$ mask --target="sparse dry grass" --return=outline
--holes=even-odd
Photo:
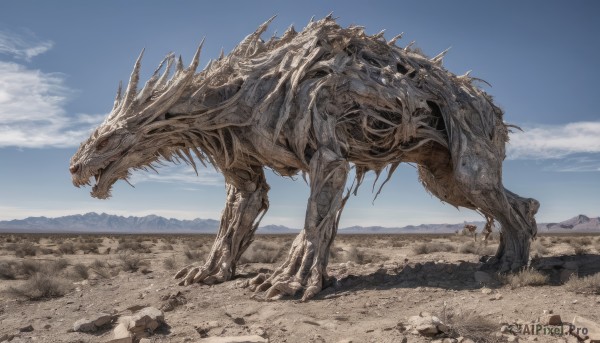
[[[8,261],[4,262],[0,262],[0,279],[5,280],[13,280],[17,278],[18,274],[18,266],[17,262],[13,261]]]
[[[117,251],[125,251],[127,250],[139,253],[150,253],[151,251],[149,247],[141,241],[137,240],[124,240],[119,242],[117,249]]]
[[[468,338],[476,342],[487,343],[492,343],[501,342],[500,337],[495,337],[494,333],[498,331],[498,325],[492,321],[472,310],[452,310],[448,311],[444,310],[438,317],[450,328],[450,335],[453,337],[461,337]]]
[[[135,272],[145,264],[142,259],[139,255],[129,250],[126,250],[119,253],[118,257],[121,263],[122,270],[128,272]]]
[[[99,254],[99,249],[100,245],[99,243],[91,242],[80,242],[76,244],[75,245],[75,249],[81,251],[85,254]]]
[[[531,286],[542,286],[548,284],[549,280],[548,276],[536,270],[532,269],[526,269],[516,273],[506,275],[500,278],[504,283],[509,285],[513,290],[520,287]]]
[[[540,239],[538,239],[531,244],[531,253],[535,255],[536,254],[539,256],[544,256],[548,255],[550,251],[549,250]]]
[[[565,284],[566,289],[577,293],[592,294],[600,294],[600,273],[599,273],[581,278],[574,276],[569,279]]]
[[[284,250],[282,245],[277,242],[257,241],[252,243],[240,258],[240,263],[274,263],[284,256],[287,251],[287,249]]]
[[[173,256],[169,256],[171,257],[168,257],[163,260],[163,266],[165,270],[175,270],[177,265],[175,258]]]
[[[206,253],[200,250],[191,250],[187,248],[184,251],[184,256],[185,256],[187,260],[194,261],[198,261],[203,259]]]
[[[10,287],[7,292],[14,297],[23,298],[30,300],[37,300],[60,297],[66,294],[69,290],[70,286],[62,280],[61,280],[59,276],[44,274],[46,273],[35,273],[29,280],[25,281],[18,287]]]
[[[28,241],[27,241],[20,243],[16,243],[15,248],[15,256],[18,257],[35,256],[37,253],[37,247],[32,243]]]
[[[413,255],[427,254],[435,252],[450,252],[455,251],[455,247],[450,244],[438,242],[426,242],[422,243],[418,243],[411,248]]]
[[[63,242],[58,246],[58,250],[63,254],[67,254],[71,255],[76,253],[75,245],[71,242]]]
[[[111,267],[107,262],[96,259],[90,264],[89,269],[90,269],[97,275],[105,279],[107,279],[111,277]]]
[[[85,264],[81,263],[78,263],[73,266],[73,271],[75,275],[76,276],[81,279],[85,280],[89,278],[89,273],[88,268]]]

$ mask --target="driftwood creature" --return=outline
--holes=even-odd
[[[494,226],[494,221],[493,217],[489,216],[486,216],[486,223],[482,231],[482,234],[484,234],[484,236],[483,240],[487,242],[487,239],[488,241],[490,235],[492,234]]]
[[[473,237],[474,240],[476,240],[477,232],[476,233],[477,227],[478,226],[471,224],[465,224],[463,230],[463,235],[465,235]]]
[[[240,256],[252,242],[255,231],[268,208],[268,186],[262,169],[267,167],[284,176],[308,173],[310,189],[304,228],[295,240],[285,262],[269,276],[259,276],[250,282],[257,292],[265,291],[268,298],[303,292],[303,299],[311,298],[323,288],[327,280],[328,252],[336,234],[342,210],[351,192],[344,192],[351,166],[355,167],[354,193],[369,170],[379,174],[387,167],[388,179],[401,162],[418,164],[420,179],[427,190],[445,202],[475,210],[502,223],[502,238],[496,256],[488,262],[504,271],[517,270],[528,262],[530,239],[536,235],[535,214],[539,205],[534,199],[523,198],[503,188],[501,175],[508,130],[502,119],[503,113],[486,93],[476,87],[468,75],[456,76],[442,67],[442,54],[430,59],[409,47],[399,48],[395,43],[399,36],[387,42],[381,33],[369,37],[359,26],[342,28],[330,16],[310,24],[301,33],[290,28],[282,36],[263,41],[260,37],[270,21],[245,38],[232,52],[213,61],[201,72],[196,73],[200,48],[187,68],[169,54],[143,88],[137,89],[142,55],[136,61],[126,92],[117,95],[112,112],[81,146],[71,161],[70,169],[75,186],[87,185],[92,175],[96,180],[90,195],[99,198],[109,198],[111,186],[119,179],[127,180],[131,170],[153,168],[158,161],[184,161],[196,168],[196,160],[214,165],[225,176],[227,197],[217,237],[206,263],[185,268],[175,276],[183,278],[182,284],[221,282],[233,278]],[[170,70],[174,63],[177,68],[171,77]]]

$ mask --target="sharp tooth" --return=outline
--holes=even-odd
[[[95,174],[97,175],[94,175],[95,181],[98,182],[99,176],[99,174]]]

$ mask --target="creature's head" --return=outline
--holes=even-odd
[[[119,179],[127,180],[130,175],[129,170],[148,167],[152,168],[152,163],[161,158],[168,158],[177,150],[162,144],[157,144],[158,136],[168,130],[163,123],[166,114],[171,106],[179,99],[194,76],[199,60],[201,44],[189,67],[185,69],[179,57],[175,73],[170,78],[170,70],[176,58],[171,54],[167,55],[151,77],[139,92],[137,88],[143,51],[137,59],[125,93],[121,95],[121,84],[119,87],[112,111],[104,121],[79,148],[71,160],[70,168],[73,184],[78,187],[89,184],[92,176],[96,179],[90,195],[97,198],[104,199],[110,197],[111,186]],[[166,66],[162,75],[159,74],[166,62]]]

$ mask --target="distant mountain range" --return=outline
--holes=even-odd
[[[92,213],[73,215],[54,218],[42,217],[30,217],[20,220],[0,221],[0,232],[29,232],[52,233],[196,233],[213,234],[217,232],[219,227],[219,221],[211,219],[180,220],[172,218],[168,219],[157,215],[150,215],[142,217],[112,215],[104,213]],[[393,234],[452,233],[463,229],[464,223],[456,224],[431,224],[411,225],[402,227],[360,226],[355,226],[339,229],[338,234]],[[546,223],[538,224],[539,232],[600,232],[600,218],[590,218],[584,215],[580,215],[559,223]],[[258,233],[267,234],[275,234],[298,233],[298,229],[277,225],[266,225],[258,229]],[[485,225],[483,221],[468,223],[476,225],[481,228]]]
[[[570,232],[574,231],[581,232],[596,232],[600,231],[600,217],[592,218],[588,217],[584,215],[579,215],[577,216],[562,222],[558,223],[549,223],[545,224],[545,229],[551,232],[556,231],[565,231]]]

